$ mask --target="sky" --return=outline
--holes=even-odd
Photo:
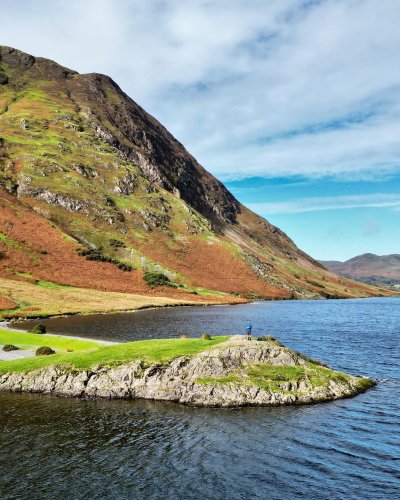
[[[1,25],[0,42],[38,56],[47,57],[82,73],[95,72],[110,75],[127,94],[163,123],[206,169],[223,181],[238,199],[282,229],[304,250],[317,259],[344,260],[367,251],[381,255],[400,252],[400,0],[34,0],[0,0]]]

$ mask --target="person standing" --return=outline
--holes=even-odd
[[[251,320],[248,320],[246,326],[246,336],[247,340],[251,340],[252,339],[251,334],[252,336],[252,325],[250,321]]]

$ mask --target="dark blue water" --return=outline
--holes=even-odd
[[[85,401],[16,394],[0,394],[0,498],[113,498],[298,499],[396,499],[400,496],[400,298],[385,299],[269,302],[232,307],[186,308],[142,311],[138,313],[55,319],[46,322],[50,331],[118,340],[185,335],[237,333],[243,331],[245,320],[252,319],[256,334],[272,333],[288,346],[329,363],[332,367],[358,375],[367,375],[378,380],[377,387],[353,399],[311,406],[275,408],[250,408],[238,410],[216,410],[185,407],[173,404],[141,401]]]

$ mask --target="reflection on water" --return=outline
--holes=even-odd
[[[1,498],[161,498],[273,498],[338,498],[371,499],[400,497],[399,415],[400,361],[400,299],[370,299],[348,301],[272,302],[222,308],[181,308],[97,317],[53,319],[47,322],[50,330],[117,340],[166,336],[196,335],[205,331],[224,334],[242,331],[245,320],[251,319],[256,328],[255,334],[271,331],[288,345],[350,373],[369,375],[381,381],[376,388],[353,399],[312,406],[231,410],[191,408],[173,404],[141,401],[86,401],[17,394],[0,394],[0,457],[1,463],[0,484]]]

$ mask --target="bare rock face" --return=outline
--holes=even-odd
[[[124,157],[138,165],[146,177],[163,188],[177,195],[211,221],[216,229],[220,229],[227,224],[235,224],[240,210],[240,204],[221,182],[208,173],[164,127],[124,93],[114,81],[105,75],[96,74],[78,75],[74,81],[68,82],[71,97],[80,109],[91,110],[87,115],[87,123],[102,139],[122,153]],[[106,97],[111,92],[119,97],[112,102]],[[119,186],[133,192],[128,180],[127,186]]]
[[[137,186],[137,181],[135,177],[130,173],[127,173],[124,177],[124,178],[118,180],[114,189],[114,192],[125,195],[129,195],[133,194]]]
[[[0,390],[7,391],[40,393],[72,397],[133,399],[138,398],[173,401],[190,405],[225,407],[256,405],[278,405],[311,403],[353,396],[375,384],[370,380],[342,374],[321,366],[319,370],[326,370],[324,381],[316,383],[304,370],[304,376],[299,379],[275,381],[273,386],[249,378],[252,369],[267,367],[271,368],[294,367],[306,368],[310,361],[274,342],[247,342],[241,339],[234,338],[208,351],[204,351],[192,357],[179,357],[164,365],[153,365],[147,366],[139,360],[114,367],[97,366],[88,371],[69,370],[64,367],[49,367],[27,373],[10,373],[0,376]]]

